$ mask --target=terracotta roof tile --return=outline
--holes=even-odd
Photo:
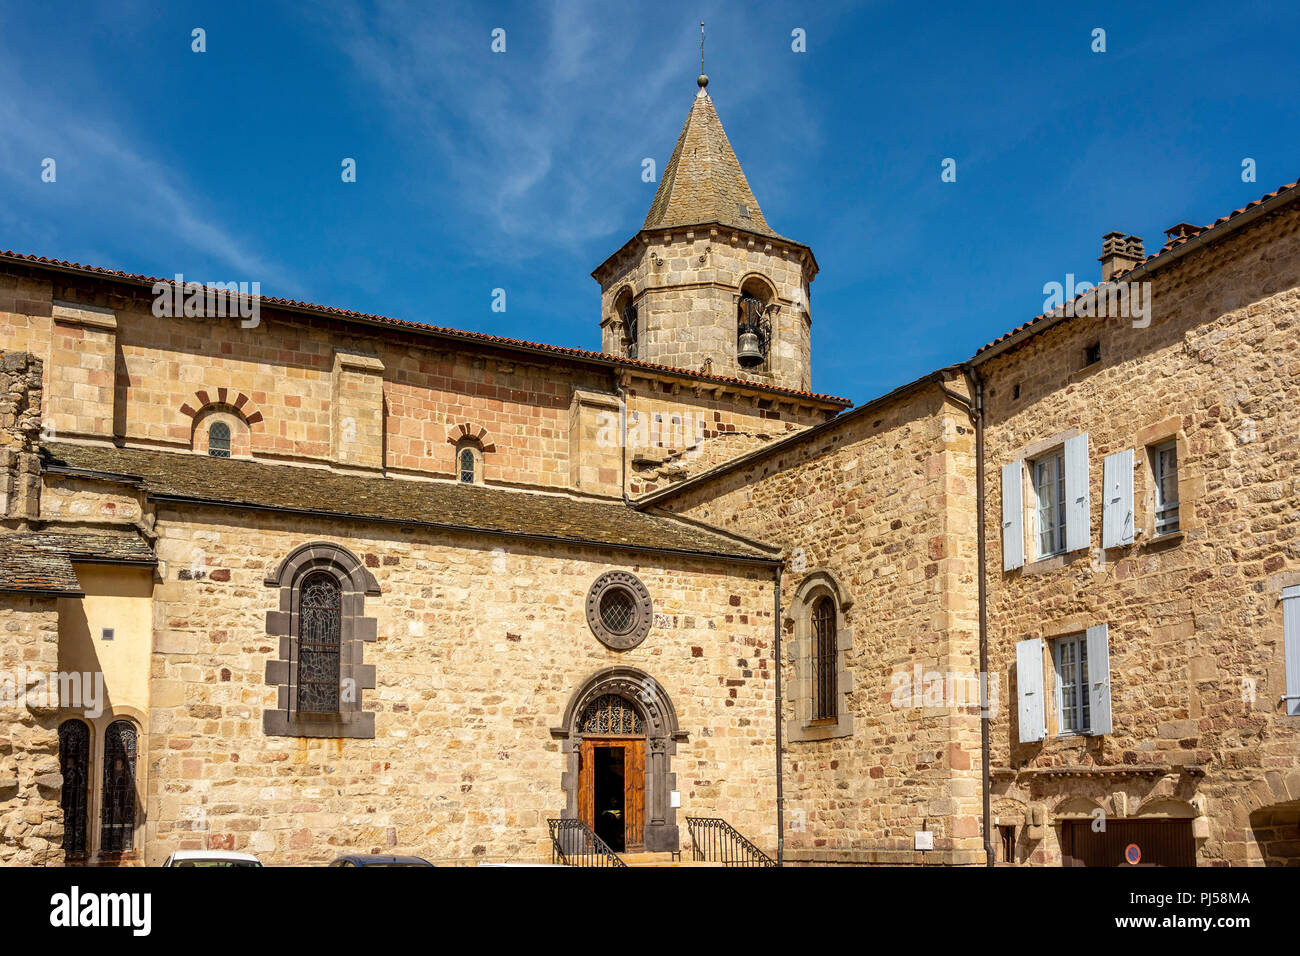
[[[266,306],[295,308],[323,316],[396,328],[482,345],[541,352],[582,362],[594,362],[680,377],[702,382],[745,387],[768,393],[781,394],[822,404],[852,406],[853,402],[844,398],[725,376],[709,374],[591,351],[439,326],[295,300],[263,295],[259,301]],[[28,264],[49,266],[89,274],[123,279],[133,283],[151,285],[175,280],[132,273],[9,250],[0,251],[0,258]]]
[[[1159,258],[1175,248],[1213,231],[1245,212],[1300,186],[1300,179],[1281,187],[1216,220],[1207,226],[1198,226],[1188,223],[1180,223],[1165,231],[1170,236],[1159,252],[1147,256],[1141,263],[1131,268],[1115,274],[1111,281],[1116,281],[1140,267]],[[1045,319],[1053,317],[1055,313],[1043,313],[1018,326],[983,346],[976,352],[977,356],[1026,330]]]

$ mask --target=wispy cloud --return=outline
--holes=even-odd
[[[370,7],[348,6],[314,18],[353,65],[360,89],[388,114],[416,149],[437,149],[440,168],[456,180],[459,210],[489,230],[475,239],[491,254],[526,255],[635,229],[652,193],[640,179],[643,157],[655,158],[660,172],[690,104],[699,26],[683,16],[673,28],[627,26],[627,9],[568,0],[535,8],[526,18],[456,13],[402,0],[391,0]],[[490,51],[492,29],[506,29],[506,53]],[[729,106],[748,96],[746,89],[729,89]],[[760,84],[743,73],[743,86]]]
[[[0,244],[56,257],[99,257],[92,263],[139,271],[139,258],[145,256],[181,270],[189,260],[205,267],[229,270],[228,276],[193,276],[199,280],[236,278],[259,281],[285,295],[297,295],[299,286],[284,269],[257,252],[248,240],[223,223],[216,211],[219,204],[200,194],[179,175],[148,155],[146,150],[104,116],[70,109],[66,102],[53,103],[40,88],[24,82],[10,67],[0,66],[0,159],[0,182],[5,183],[6,210],[2,224],[9,238]],[[58,226],[68,218],[51,216],[52,206],[65,213],[73,209],[82,224],[106,225],[130,240],[133,262],[120,262],[105,253],[76,248]],[[41,163],[46,156],[55,160],[58,180],[51,184],[41,182]]]

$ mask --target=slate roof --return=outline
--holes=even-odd
[[[720,121],[711,98],[706,94],[696,97],[668,162],[642,228],[646,230],[712,223],[782,239],[767,223]]]
[[[436,481],[350,475],[319,468],[164,451],[59,443],[44,445],[45,468],[114,477],[137,483],[153,499],[215,503],[234,506],[331,515],[514,537],[537,537],[636,550],[661,550],[745,560],[774,560],[775,553],[674,518],[644,514],[620,503]]]
[[[12,533],[0,534],[0,591],[16,591],[76,596],[82,594],[72,561],[92,561],[98,563],[156,564],[156,556],[139,535],[132,531],[123,533],[109,532],[96,533],[66,532]]]

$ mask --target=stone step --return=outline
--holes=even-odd
[[[620,854],[623,861],[630,867],[712,867],[723,866],[723,864],[715,862],[691,860],[689,851],[681,854],[680,859],[675,860],[670,852],[645,852],[626,854]]]
[[[723,867],[726,865],[718,862],[688,860],[664,862],[647,862],[624,859],[628,868],[672,868],[695,867]]]

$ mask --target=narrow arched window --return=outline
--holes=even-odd
[[[87,851],[87,825],[89,774],[89,755],[90,733],[86,724],[79,720],[67,720],[59,726],[59,756],[63,782],[61,794],[64,828],[62,847],[66,854],[74,856],[84,855]]]
[[[814,701],[813,717],[817,720],[828,720],[837,718],[837,656],[836,611],[833,599],[827,595],[816,600],[812,610],[812,622]]]
[[[311,714],[335,714],[339,712],[340,684],[341,590],[337,579],[331,573],[318,571],[307,575],[300,588],[299,609],[297,688],[296,707],[298,711]]]
[[[634,359],[638,357],[638,318],[636,306],[628,304],[621,314],[624,326],[625,346],[625,353],[628,358]]]
[[[213,457],[229,458],[231,451],[231,432],[229,427],[226,423],[218,421],[213,423],[209,429],[208,454]]]
[[[473,449],[468,447],[463,447],[459,453],[459,469],[460,481],[463,483],[474,483],[477,477],[476,458]]]
[[[126,852],[134,849],[134,831],[136,811],[136,781],[137,731],[133,724],[124,720],[116,720],[105,730],[104,751],[103,798],[100,845],[100,852]]]
[[[617,295],[614,306],[615,322],[613,330],[615,336],[613,347],[617,350],[621,342],[622,353],[627,357],[635,360],[638,356],[638,313],[630,289],[625,288]]]

